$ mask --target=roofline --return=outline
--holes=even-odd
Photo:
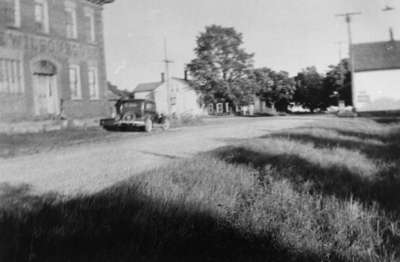
[[[357,73],[367,72],[376,71],[387,71],[396,70],[400,70],[400,67],[389,67],[385,68],[379,68],[365,69],[357,70],[356,68],[354,72]]]
[[[116,0],[85,0],[93,4],[102,5],[112,3]]]
[[[151,92],[157,89],[158,87],[152,90],[142,90],[136,91],[134,90],[131,92],[136,93],[149,92]]]
[[[161,86],[167,82],[146,82],[144,83],[139,83],[136,87],[132,92],[137,92],[135,93],[144,92],[151,92],[157,89]],[[147,90],[135,90],[141,85],[149,85],[152,84],[157,85],[157,86],[151,89]]]
[[[393,43],[393,42],[396,43],[400,43],[400,40],[386,40],[388,41],[383,41],[369,42],[353,43],[352,46],[368,45],[378,44]]]

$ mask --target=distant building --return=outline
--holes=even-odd
[[[109,109],[106,100],[107,82],[104,49],[102,9],[104,4],[113,2],[113,0],[0,0],[0,120],[11,120],[53,117],[62,115],[68,118],[90,118],[105,115]]]
[[[354,58],[354,87],[353,91],[354,97],[353,99],[355,108],[358,112],[381,111],[389,111],[400,110],[400,42],[392,39],[391,41],[383,42],[366,43],[356,44],[352,46],[352,50]]]
[[[269,106],[266,101],[262,99],[258,96],[254,96],[253,100],[254,102],[254,113],[257,114],[276,114],[277,112],[274,106]]]
[[[133,90],[135,99],[147,99],[155,101],[158,112],[170,115],[174,114],[178,116],[186,114],[191,115],[203,115],[205,110],[201,104],[199,95],[190,85],[189,81],[181,78],[171,77],[168,84],[163,73],[160,82],[141,83]]]

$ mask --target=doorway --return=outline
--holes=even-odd
[[[46,115],[58,115],[60,112],[60,108],[58,95],[57,82],[57,73],[56,68],[54,64],[48,61],[39,61],[33,65],[33,78],[35,113],[37,116]]]

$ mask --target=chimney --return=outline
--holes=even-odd
[[[188,71],[186,70],[184,70],[184,80],[187,81],[188,79]]]
[[[390,39],[390,41],[394,41],[394,36],[393,29],[391,26],[389,29]]]
[[[161,73],[161,82],[164,83],[165,81],[165,73]]]

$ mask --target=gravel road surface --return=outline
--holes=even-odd
[[[304,125],[322,117],[280,117],[268,118],[262,117],[258,118],[238,118],[210,120],[207,125],[202,126],[178,128],[165,132],[161,132],[149,135],[123,135],[123,139],[119,139],[89,144],[85,144],[62,148],[53,151],[27,156],[23,156],[10,159],[0,159],[0,183],[7,183],[11,185],[27,184],[31,185],[34,192],[39,193],[54,191],[64,194],[92,193],[105,188],[139,173],[161,166],[174,159],[190,157],[198,153],[210,150],[229,144],[238,139],[246,139],[260,136],[277,130]]]

